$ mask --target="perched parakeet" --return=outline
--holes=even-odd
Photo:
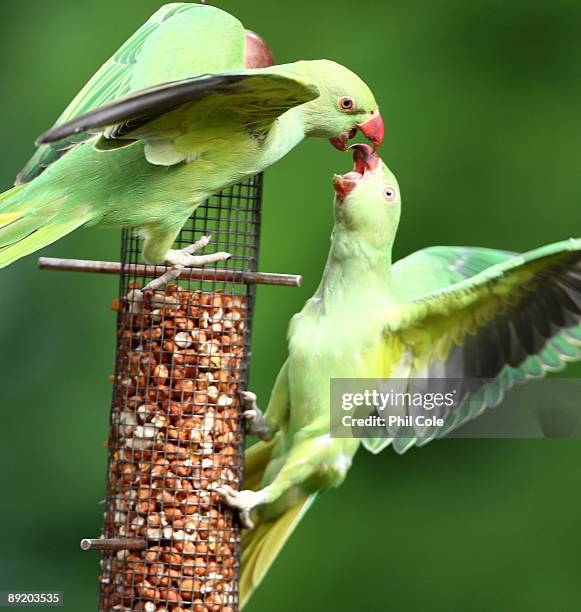
[[[138,227],[145,238],[143,255],[146,262],[180,267],[198,265],[227,257],[227,253],[194,258],[192,250],[174,251],[170,249],[181,228],[197,206],[217,191],[263,171],[307,137],[329,138],[336,147],[346,150],[348,140],[360,129],[378,148],[383,138],[384,128],[375,98],[365,83],[351,71],[329,60],[305,61],[263,69],[244,69],[246,31],[237,19],[214,7],[176,2],[162,7],[89,81],[50,131],[39,139],[40,148],[19,176],[19,187],[0,195],[0,268],[64,236],[80,226]]]
[[[242,602],[247,602],[288,537],[319,492],[342,483],[360,443],[374,453],[391,444],[398,453],[442,435],[496,403],[515,381],[563,367],[567,361],[581,359],[581,239],[558,243],[521,255],[488,249],[445,247],[430,248],[416,253],[392,266],[391,252],[400,216],[400,193],[396,179],[368,145],[355,145],[355,170],[335,179],[335,222],[330,253],[319,289],[292,320],[289,331],[289,356],[277,378],[266,413],[262,415],[251,392],[243,394],[252,431],[264,439],[247,450],[244,490],[239,492],[226,487],[217,490],[226,502],[240,511],[243,523],[251,530],[244,533],[241,582]],[[483,379],[480,387],[467,388],[455,409],[442,409],[443,426],[417,436],[357,440],[330,437],[330,380],[334,378],[405,378],[411,383],[421,377],[424,389],[437,379]]]

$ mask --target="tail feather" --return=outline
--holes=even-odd
[[[15,203],[14,196],[25,189],[26,187],[25,185],[21,185],[0,193],[0,226],[2,223],[1,219],[2,217],[2,213],[11,212],[13,209],[11,205]]]
[[[245,451],[244,460],[244,489],[258,490],[260,486],[265,470],[272,457],[272,452],[276,442],[276,438],[268,442],[258,442]]]
[[[0,268],[5,267],[17,260],[48,245],[76,229],[90,220],[92,215],[89,207],[80,207],[63,209],[63,199],[49,201],[39,206],[37,201],[33,202],[26,198],[28,185],[23,185],[12,189],[0,195]]]
[[[72,220],[66,223],[52,223],[42,227],[26,237],[8,246],[0,248],[0,268],[6,267],[15,261],[40,249],[52,243],[76,229],[88,221],[90,216]]]
[[[0,215],[0,248],[10,246],[26,238],[44,226],[50,223],[54,217],[54,215],[48,219],[40,219],[36,216],[27,216],[21,211],[16,211],[13,213],[7,213],[4,217],[8,222],[2,225],[3,215]],[[13,220],[9,221],[10,215]]]
[[[244,534],[242,545],[243,549],[241,562],[242,566],[240,586],[240,599],[241,609],[245,606],[256,589],[260,584],[276,558],[294,530],[315,500],[317,494],[312,494],[297,504],[273,521],[260,524],[254,529]]]
[[[0,229],[2,229],[21,219],[21,212],[7,212],[0,215]]]
[[[240,601],[241,609],[245,606],[256,589],[262,581],[274,561],[294,530],[316,498],[316,494],[312,494],[294,505],[274,520],[258,524],[253,530],[247,531],[243,534],[242,543],[241,575],[240,588]],[[246,451],[245,462],[245,488],[256,490],[260,487],[263,474],[271,457],[271,452],[275,442],[258,443]]]

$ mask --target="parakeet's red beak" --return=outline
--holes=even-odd
[[[366,174],[375,171],[380,164],[380,160],[379,156],[373,148],[366,144],[356,144],[349,148],[353,151],[354,167],[352,171],[344,175],[334,175],[333,182],[336,194],[340,200],[345,200],[354,189],[364,178]]]
[[[356,135],[357,131],[361,131],[374,145],[376,150],[380,147],[383,141],[385,133],[384,123],[379,111],[375,111],[373,118],[362,124],[359,124],[348,132],[335,138],[329,139],[332,145],[339,150],[344,152],[348,150],[348,146],[349,140],[353,139]]]
[[[376,151],[381,145],[385,135],[385,129],[383,120],[379,112],[377,111],[374,117],[365,123],[357,126],[357,128],[374,144]]]

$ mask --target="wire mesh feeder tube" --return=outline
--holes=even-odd
[[[138,541],[132,550],[104,545],[101,570],[100,611],[117,610],[223,612],[238,610],[240,532],[233,512],[222,504],[212,487],[226,484],[238,489],[242,479],[244,432],[239,413],[238,389],[246,387],[248,367],[248,352],[255,295],[255,287],[212,278],[211,269],[205,280],[189,279],[147,296],[142,304],[129,304],[125,298],[132,289],[144,285],[147,278],[137,276],[141,245],[134,233],[126,230],[123,237],[116,368],[109,437],[106,507],[102,539]],[[234,256],[225,264],[228,269],[257,271],[262,179],[261,175],[216,196],[199,209],[179,237],[177,249],[192,243],[202,235],[212,235],[211,249],[230,252]]]

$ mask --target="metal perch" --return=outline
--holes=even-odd
[[[157,278],[165,272],[167,268],[160,266],[151,266],[143,264],[133,264],[125,265],[115,262],[41,257],[37,260],[39,268],[44,270],[67,271],[120,275],[123,273],[140,277]],[[302,276],[298,275],[253,272],[245,270],[229,270],[208,268],[196,269],[187,268],[183,270],[179,278],[183,280],[194,280],[283,286],[300,287],[302,283]]]

